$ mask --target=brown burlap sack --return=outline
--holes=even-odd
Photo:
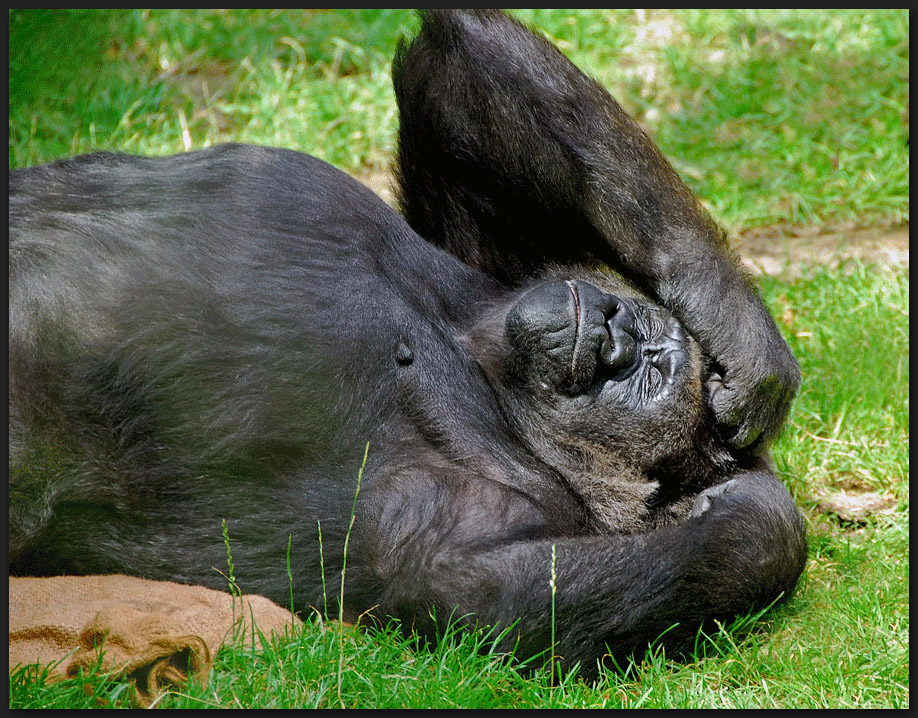
[[[49,665],[53,678],[74,677],[99,662],[101,649],[101,667],[129,678],[137,688],[135,698],[140,705],[149,705],[157,693],[171,686],[184,686],[191,676],[205,683],[217,650],[227,641],[238,641],[258,649],[259,635],[283,634],[301,621],[265,597],[246,595],[239,597],[207,588],[115,575],[102,576],[33,578],[9,577],[9,670],[21,665]]]

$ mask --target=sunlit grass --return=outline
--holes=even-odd
[[[631,11],[597,10],[522,10],[515,13],[547,34],[582,68],[603,83],[655,138],[677,169],[722,222],[735,232],[777,223],[792,229],[811,225],[841,227],[897,224],[908,219],[909,14],[907,10],[737,10]],[[110,149],[147,154],[166,154],[232,140],[274,145],[310,152],[350,172],[360,174],[386,172],[394,147],[396,120],[388,67],[399,36],[417,25],[410,12],[402,10],[176,10],[16,11],[10,13],[10,166],[25,166],[95,149]]]

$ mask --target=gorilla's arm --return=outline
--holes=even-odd
[[[735,446],[763,450],[781,428],[799,383],[799,371],[791,353],[753,287],[730,252],[722,233],[651,141],[606,91],[579,71],[554,46],[496,10],[425,12],[419,36],[399,48],[392,70],[400,114],[399,165],[402,210],[420,235],[507,283],[516,284],[550,264],[602,260],[629,277],[678,317],[715,362],[710,389],[714,413]]]
[[[402,481],[377,500],[376,519],[386,526],[379,537],[373,538],[377,573],[385,577],[386,588],[378,600],[378,614],[400,617],[405,626],[432,632],[434,625],[425,625],[431,605],[441,629],[450,619],[506,628],[513,626],[502,646],[524,660],[551,647],[552,604],[554,600],[556,651],[568,667],[580,660],[585,674],[595,671],[595,661],[610,651],[617,659],[640,653],[665,632],[662,642],[670,654],[690,649],[702,620],[724,619],[765,606],[790,593],[802,569],[806,551],[801,519],[784,487],[769,473],[748,473],[702,493],[691,516],[680,524],[634,535],[551,536],[539,531],[539,510],[521,494],[483,482],[464,483],[455,477],[419,476]],[[551,597],[552,545],[555,549],[556,595]],[[465,506],[459,515],[454,507]]]

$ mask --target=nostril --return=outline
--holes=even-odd
[[[598,303],[598,307],[604,316],[608,319],[615,315],[623,305],[622,301],[614,295],[606,293],[602,293]]]
[[[614,308],[609,312],[604,312],[604,316],[608,317],[607,322],[611,332],[617,328],[629,334],[633,337],[637,335],[637,321],[634,313],[630,307],[624,302],[614,297],[611,298],[615,300]]]
[[[633,366],[638,355],[638,346],[634,336],[615,324],[607,323],[606,327],[608,335],[602,342],[600,346],[600,356],[602,363],[612,371],[613,376],[620,376]]]

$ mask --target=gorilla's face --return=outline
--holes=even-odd
[[[660,407],[669,405],[692,383],[700,383],[693,355],[695,344],[672,315],[661,307],[605,292],[589,282],[578,280],[565,280],[541,284],[527,292],[511,307],[506,319],[506,333],[514,355],[511,360],[531,386],[536,383],[543,392],[546,386],[570,398],[588,394],[602,405],[614,404],[642,415],[653,414]]]
[[[491,323],[493,333],[502,333],[499,350],[486,368],[515,429],[536,454],[578,484],[614,481],[647,485],[648,474],[655,467],[697,454],[699,434],[707,418],[702,393],[703,360],[698,344],[670,313],[615,278],[600,275],[543,282],[519,295],[501,313],[503,320]]]

